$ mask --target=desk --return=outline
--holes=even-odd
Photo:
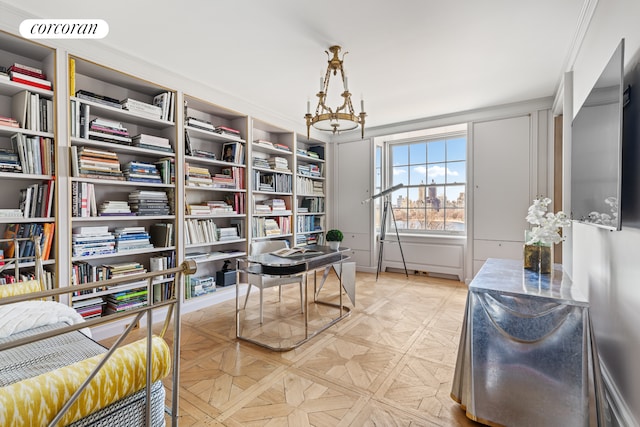
[[[604,425],[604,409],[603,390],[598,359],[590,323],[588,303],[562,271],[561,266],[556,265],[551,275],[542,275],[523,269],[522,261],[489,259],[470,283],[451,396],[465,408],[469,418],[489,425],[522,426],[573,426]]]
[[[341,248],[337,251],[324,246],[309,246],[315,253],[297,255],[286,258],[267,253],[237,259],[237,283],[240,283],[240,274],[256,274],[273,277],[304,276],[304,331],[301,337],[290,344],[278,346],[271,345],[265,342],[258,337],[250,338],[242,333],[239,286],[236,286],[236,338],[253,343],[275,351],[288,351],[296,348],[318,334],[349,315],[351,310],[343,304],[343,289],[354,304],[355,298],[355,263],[348,263],[347,248]],[[309,319],[308,276],[313,273],[314,290],[313,295],[313,303],[338,308],[338,315],[319,327],[310,327]],[[316,271],[321,269],[325,270],[320,288],[322,287],[330,269],[337,271],[339,282],[338,303],[318,300],[318,288]]]

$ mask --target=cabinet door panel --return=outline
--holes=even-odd
[[[493,121],[477,123],[473,124],[473,177],[474,181],[473,234],[474,239],[523,241],[523,231],[528,227],[525,218],[530,202],[530,116],[523,116]]]
[[[360,141],[337,144],[337,176],[335,188],[336,200],[337,227],[344,232],[371,234],[370,213],[369,214],[370,205],[361,201],[368,199],[370,194],[369,190],[371,177],[370,164],[370,147],[368,143]]]

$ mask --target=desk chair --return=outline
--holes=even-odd
[[[260,294],[260,324],[263,324],[263,289],[278,286],[279,288],[279,301],[281,300],[282,292],[282,285],[298,283],[300,290],[300,302],[301,312],[304,313],[303,280],[303,276],[283,277],[267,277],[255,274],[249,274],[248,279],[249,287],[248,287],[243,308],[246,308],[250,292],[253,286],[258,287]],[[255,255],[272,252],[288,246],[286,241],[282,240],[275,240],[271,241],[263,241],[251,243],[250,254]]]

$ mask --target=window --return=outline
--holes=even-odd
[[[463,130],[434,133],[424,137],[388,142],[389,156],[389,188],[403,183],[401,188],[393,192],[390,199],[398,231],[415,233],[436,232],[463,234],[466,230],[465,205],[466,183],[466,157],[467,135],[465,125]]]

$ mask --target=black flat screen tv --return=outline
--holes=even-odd
[[[624,38],[619,44],[573,120],[572,125],[571,154],[571,218],[575,221],[612,230],[621,230],[620,208],[622,181],[622,140],[623,110]]]

